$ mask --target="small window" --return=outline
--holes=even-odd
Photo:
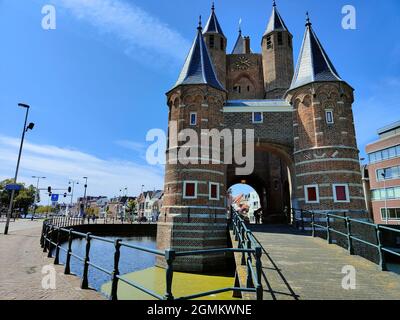
[[[292,39],[289,33],[288,36],[288,45],[291,49],[292,45]]]
[[[219,200],[219,184],[217,183],[210,182],[209,185],[209,199],[212,200]]]
[[[350,202],[349,197],[349,192],[348,185],[346,184],[334,184],[333,186],[334,202]]]
[[[224,40],[222,37],[220,40],[220,46],[221,50],[224,50],[225,48],[224,44]]]
[[[188,199],[193,199],[197,198],[197,183],[195,182],[189,181],[185,181],[184,184],[184,191],[183,198]]]
[[[282,32],[278,32],[277,36],[278,40],[278,45],[283,45],[283,37]]]
[[[247,86],[247,91],[250,92],[250,86]]]
[[[308,186],[304,186],[305,194],[305,202],[308,203],[319,203],[319,190],[318,185],[306,185]]]
[[[209,42],[209,44],[210,48],[214,48],[215,46],[215,40],[214,35],[210,35]]]
[[[253,117],[252,115],[253,120],[252,118],[253,123],[263,123],[263,113],[261,112],[253,112]]]
[[[331,110],[326,110],[326,123],[329,124],[333,124],[334,122],[333,115],[333,111]]]
[[[233,91],[237,93],[241,93],[241,86],[234,86],[233,89]]]
[[[269,49],[273,48],[271,37],[272,36],[267,36],[267,49]]]
[[[193,112],[191,113],[190,114],[190,125],[192,125],[193,126],[197,124],[197,113]]]

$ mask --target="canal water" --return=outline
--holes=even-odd
[[[125,247],[121,247],[121,255],[119,264],[120,274],[130,273],[146,269],[155,266],[155,255],[148,253]],[[113,271],[114,253],[114,244],[93,239],[92,238],[90,252],[90,261],[95,264],[109,271]],[[88,279],[89,281],[89,286],[99,292],[101,291],[101,286],[112,279],[109,275],[89,265]],[[130,244],[156,249],[156,238],[148,236],[137,236],[135,237],[103,237],[108,239],[115,240],[118,238]],[[85,257],[86,239],[74,239],[72,243],[72,253],[81,257]],[[83,262],[72,256],[70,263],[72,273],[82,277],[83,267]],[[64,265],[66,258],[66,252],[60,249],[60,263]],[[62,247],[67,248],[67,243],[63,243]]]

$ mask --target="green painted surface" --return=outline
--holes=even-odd
[[[234,277],[194,274],[178,272],[174,272],[173,277],[173,281],[172,292],[175,298],[218,289],[228,287],[232,287],[234,284]],[[144,270],[124,275],[124,277],[134,282],[163,296],[165,293],[165,269],[157,267],[154,267]],[[156,299],[151,296],[119,280],[118,287],[118,300],[151,300]],[[232,291],[217,294],[200,298],[200,300],[240,300],[232,297]],[[101,292],[109,296],[111,287],[111,282],[106,282],[101,288]]]

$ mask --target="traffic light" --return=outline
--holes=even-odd
[[[49,195],[52,191],[51,190],[51,186],[50,187],[49,185],[48,190]]]
[[[68,187],[68,193],[71,193],[72,190],[71,187]]]

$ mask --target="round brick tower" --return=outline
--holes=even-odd
[[[310,21],[307,16],[306,29],[298,62],[291,86],[286,95],[286,100],[293,105],[294,146],[294,156],[297,188],[296,193],[299,208],[311,210],[315,212],[332,210],[348,212],[353,211],[353,215],[364,217],[365,209],[360,169],[359,154],[356,141],[352,109],[353,97],[353,88],[341,79],[322,46],[313,29]]]
[[[215,13],[215,7],[213,2],[210,16],[206,25],[203,32],[203,35],[216,71],[217,77],[221,84],[226,88],[226,61],[227,59],[226,54],[227,40],[223,32]]]
[[[202,140],[210,140],[207,130],[223,128],[223,106],[226,99],[225,89],[218,79],[202,34],[202,29],[200,24],[195,40],[176,84],[167,94],[167,101],[169,109],[169,126],[163,207],[158,225],[157,238],[157,245],[159,249],[173,248],[177,251],[186,251],[227,247],[227,229],[225,196],[226,188],[225,166],[212,153],[205,148],[199,148]],[[173,268],[178,271],[193,272],[202,272],[225,267],[225,254],[217,255],[200,255],[176,258]],[[158,265],[164,265],[160,258]],[[223,142],[220,149],[223,150]]]
[[[293,59],[292,36],[285,24],[277,9],[275,1],[274,0],[272,13],[265,32],[262,39],[262,56],[264,77],[265,95],[265,99],[281,99],[286,91],[289,87],[293,76]]]

